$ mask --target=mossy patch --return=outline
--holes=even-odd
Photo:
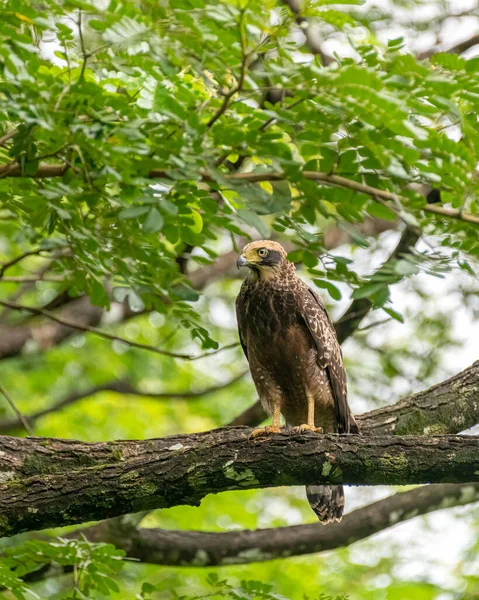
[[[252,470],[248,468],[240,470],[235,468],[231,465],[229,465],[222,470],[226,478],[233,480],[239,483],[240,486],[250,486],[259,484]]]

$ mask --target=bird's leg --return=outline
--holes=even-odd
[[[271,426],[267,426],[262,428],[255,429],[251,432],[250,437],[256,437],[261,435],[265,435],[273,433],[281,433],[280,422],[281,408],[279,399],[275,399],[273,406],[272,422]]]
[[[319,433],[323,433],[323,429],[320,427],[315,427],[314,410],[315,412],[315,400],[314,395],[308,392],[307,397],[308,401],[307,422],[306,424],[302,424],[296,427],[293,427],[293,433],[302,433],[306,431],[311,431]]]

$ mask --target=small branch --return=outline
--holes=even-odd
[[[0,166],[0,178],[5,177],[25,177],[42,178],[61,177],[65,174],[69,167],[67,164],[39,165],[35,174],[31,175],[24,174],[18,162]]]
[[[216,159],[215,164],[214,162],[215,167],[221,166],[228,157],[231,154],[238,150],[239,146],[236,146]],[[267,130],[271,126],[277,122],[277,117],[271,117],[266,121],[259,127],[258,131],[263,132]],[[298,100],[283,108],[290,110],[304,101],[304,97]]]
[[[79,80],[81,80],[84,78],[88,57],[85,46],[82,28],[82,14],[81,9],[78,14],[78,18],[77,23],[79,35],[80,46],[83,57],[83,60]]]
[[[319,56],[323,65],[326,66],[332,63],[333,59],[322,51],[321,41],[312,29],[310,21],[305,17],[301,15],[301,0],[283,0],[284,4],[286,4],[294,15],[296,23],[305,36],[306,42],[313,54]]]
[[[17,408],[15,404],[7,391],[4,386],[0,383],[0,391],[4,396],[10,406],[17,416],[18,422],[22,424],[26,431],[28,435],[33,436],[35,435],[28,421]]]
[[[66,281],[64,276],[28,276],[9,276],[0,278],[0,283],[25,283],[48,282],[57,282],[55,283]]]
[[[225,389],[243,378],[248,372],[244,371],[227,382],[223,384],[209,387],[199,391],[169,392],[154,393],[141,391],[134,387],[126,381],[118,380],[114,380],[98,386],[94,386],[82,392],[75,392],[58,401],[51,406],[28,415],[27,419],[29,423],[33,424],[39,419],[45,416],[59,411],[81,400],[95,395],[100,392],[111,391],[131,396],[136,396],[161,400],[176,400],[180,399],[187,400],[191,400],[198,399]],[[16,429],[23,423],[18,415],[16,419],[11,419],[0,421],[0,434],[6,434]]]
[[[241,10],[239,26],[240,33],[241,53],[242,55],[241,60],[240,75],[236,85],[231,88],[224,96],[223,102],[220,107],[207,123],[207,127],[211,128],[214,123],[225,113],[229,106],[232,98],[235,94],[241,91],[243,87],[247,71],[249,59],[249,55],[246,50],[246,38],[244,30],[244,23],[247,6]]]
[[[423,60],[429,58],[438,52],[445,52],[451,54],[461,54],[467,50],[479,44],[479,34],[475,34],[475,35],[444,50],[436,48],[431,48],[424,52],[418,54],[418,60]]]
[[[89,332],[105,339],[121,342],[131,347],[146,350],[169,357],[193,361],[205,357],[214,355],[224,350],[230,349],[238,346],[238,343],[229,344],[210,352],[194,356],[188,354],[171,352],[157,348],[157,347],[136,342],[109,333],[96,327],[83,324],[65,319],[56,315],[51,312],[41,308],[27,306],[7,301],[0,301],[0,305],[15,310],[28,312],[35,315],[41,315],[62,325],[84,332]]]
[[[7,141],[8,141],[13,138],[16,134],[18,130],[15,127],[15,129],[8,133],[0,137],[0,147],[4,147]]]
[[[13,266],[27,257],[35,255],[41,255],[39,254],[45,250],[39,248],[25,252],[6,263],[3,263],[0,269],[0,279],[2,278],[6,270]]]
[[[320,182],[325,185],[353,190],[367,195],[374,199],[379,198],[392,202],[400,201],[407,203],[407,199],[397,194],[336,175],[313,171],[304,171],[302,176],[306,179]],[[40,165],[35,175],[23,175],[19,166],[0,166],[0,176],[19,177],[55,177],[62,176],[65,172],[68,165]],[[238,182],[255,183],[265,181],[282,181],[288,179],[283,173],[263,171],[263,172],[229,173],[221,174],[224,179]],[[473,224],[479,224],[479,216],[462,212],[458,210],[445,208],[428,204],[418,209],[423,211]],[[164,169],[152,169],[147,176],[151,178],[172,179],[172,172]],[[210,181],[215,178],[206,171],[201,174],[203,181]]]

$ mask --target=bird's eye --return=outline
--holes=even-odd
[[[268,254],[268,250],[265,248],[260,248],[258,251],[258,255],[261,257],[266,257]]]

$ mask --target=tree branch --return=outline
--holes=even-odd
[[[403,201],[407,203],[407,199],[390,191],[377,188],[340,176],[316,171],[303,171],[303,175],[306,179],[320,182],[325,185],[353,190],[367,195],[374,199],[378,198],[392,202]],[[10,165],[0,167],[0,176],[17,177],[50,177],[63,176],[65,169],[64,165],[40,165],[35,174],[24,175],[19,166],[12,168]],[[277,172],[265,171],[263,172],[230,173],[222,174],[223,179],[240,182],[255,183],[265,181],[281,181],[287,179],[286,175]],[[479,216],[452,209],[431,205],[426,205],[417,210],[435,214],[439,216],[456,219],[473,224],[479,224]],[[153,178],[172,179],[172,172],[162,169],[152,169],[148,176]],[[214,179],[212,175],[205,171],[201,176],[204,181],[210,181]],[[181,178],[179,173],[175,174],[175,179]]]
[[[450,433],[458,433],[468,429],[479,423],[479,361],[476,361],[472,366],[447,380],[433,386],[427,390],[407,397],[390,406],[379,408],[357,417],[362,433],[368,435],[388,435],[393,434],[404,435],[408,434],[423,435]]]
[[[16,406],[5,387],[0,383],[0,391],[6,399],[9,405],[16,414],[16,420],[18,424],[23,426],[28,435],[34,435],[30,424],[27,418],[23,416]]]
[[[321,40],[316,32],[315,33],[309,20],[305,17],[301,15],[301,0],[283,0],[284,4],[286,4],[294,15],[296,23],[305,36],[306,43],[313,54],[319,56],[323,65],[326,66],[332,63],[333,59],[322,50]]]
[[[224,96],[223,102],[220,107],[212,117],[208,121],[206,126],[209,128],[225,113],[229,106],[232,98],[234,95],[242,90],[245,80],[248,67],[248,63],[250,57],[246,50],[246,39],[244,30],[246,9],[247,11],[247,4],[241,11],[239,25],[241,52],[241,56],[240,75],[237,82]]]
[[[124,550],[128,556],[146,562],[160,564],[201,566],[239,564],[323,551],[347,545],[419,515],[444,508],[476,502],[479,498],[479,485],[475,483],[430,485],[392,496],[346,515],[340,524],[332,524],[325,528],[319,524],[263,530],[220,533],[180,531],[166,531],[159,529],[137,529],[138,521],[125,528],[123,520],[111,519],[90,527],[77,530],[72,536],[82,535],[95,542],[109,542]],[[468,369],[431,389],[400,401],[396,405],[370,412],[357,418],[366,433],[427,433],[426,429],[417,429],[417,422],[428,423],[432,432],[439,423],[441,431],[454,433],[479,421],[479,361]],[[28,469],[40,463],[31,456],[19,457],[16,464],[27,464],[26,476],[31,476]],[[241,485],[242,481],[246,483],[250,475],[242,480],[240,473],[231,463],[226,467],[234,467],[228,473]],[[59,461],[68,461],[61,468],[66,471],[71,468],[66,452],[60,452],[56,461],[57,470]],[[388,452],[382,461],[394,470],[394,460]],[[50,454],[49,443],[39,441],[44,453]],[[78,453],[72,459],[84,464],[83,453]],[[194,468],[190,472],[194,484],[198,475]],[[45,470],[52,471],[51,460],[55,460],[53,453]],[[125,479],[133,480],[137,471],[133,470]],[[399,471],[404,467],[404,455],[397,466]],[[109,467],[106,463],[103,468],[106,474]],[[173,447],[179,452],[178,442]]]
[[[13,535],[22,531],[69,524],[181,503],[197,504],[205,494],[228,490],[323,482],[376,483],[412,483],[420,481],[479,481],[479,439],[471,436],[415,437],[332,435],[327,436],[283,434],[249,441],[246,429],[221,429],[211,432],[135,442],[87,443],[64,440],[0,437],[0,535]],[[285,529],[275,532],[278,550],[297,531],[291,554],[329,549],[329,531],[333,526],[338,546],[355,541],[400,521],[428,511],[477,500],[478,485],[430,486],[395,496],[345,517],[342,524],[323,528],[319,525]],[[395,405],[357,417],[363,429],[376,434],[417,431],[417,422],[433,424],[436,415],[442,431],[455,432],[479,421],[479,361],[468,369],[431,389],[400,401]],[[176,543],[179,564],[186,559],[188,550],[198,550],[203,543],[210,549],[209,534],[202,541],[199,534],[168,532],[169,542],[165,542],[165,532],[150,533],[141,530],[122,534],[123,542],[113,541],[130,555],[147,561],[174,564],[170,548]],[[229,537],[224,537],[216,552],[203,564],[213,564],[219,555],[224,557],[224,564],[269,559],[268,534],[260,531],[228,534],[241,541],[236,555]],[[107,541],[104,522],[86,532],[87,536]],[[261,549],[261,553],[247,552],[248,541]],[[364,517],[364,527],[353,525]],[[450,417],[465,413],[463,418]],[[144,542],[144,555],[139,551]]]
[[[445,52],[451,54],[461,54],[467,50],[479,44],[479,33],[467,39],[452,46],[444,50],[441,50],[437,48],[431,48],[417,55],[418,60],[423,60],[429,58],[438,52]]]
[[[231,428],[196,434],[173,436],[161,439],[93,443],[43,438],[0,437],[0,471],[2,475],[0,486],[0,537],[37,529],[62,526],[147,510],[187,504],[198,506],[205,495],[231,490],[256,489],[286,485],[336,484],[369,485],[408,485],[420,483],[465,482],[479,481],[479,436],[439,436],[427,438],[410,436],[304,435],[282,433],[260,439],[250,439],[250,430]]]
[[[72,328],[57,322],[48,321],[35,325],[26,324],[14,325],[0,325],[0,359],[18,356],[29,342],[33,341],[43,350],[61,343],[76,331]],[[92,305],[88,297],[82,297],[71,302],[61,313],[61,318],[68,321],[72,318],[77,322],[89,326],[98,325],[104,312],[97,306]]]
[[[48,320],[39,324],[0,325],[0,359],[14,357],[20,354],[28,343],[34,341],[42,351],[59,344],[70,337],[76,331],[71,328]],[[42,309],[51,310],[68,302],[69,306],[63,309],[61,316],[67,320],[73,320],[78,323],[94,326],[99,324],[104,313],[99,307],[92,305],[87,297],[71,298],[66,291]],[[202,290],[209,284],[225,276],[232,277],[236,276],[238,272],[236,266],[237,254],[234,250],[219,256],[214,263],[199,268],[188,274],[192,287],[197,290]],[[397,222],[377,219],[367,219],[362,223],[358,225],[358,229],[368,236],[377,236],[383,232],[397,227]],[[336,227],[329,227],[324,233],[324,245],[326,249],[331,249],[351,241],[348,233]],[[127,305],[122,304],[122,314],[119,320],[123,321],[138,315],[130,310]]]
[[[164,350],[157,347],[125,339],[93,326],[81,324],[77,321],[68,320],[42,308],[26,306],[11,302],[0,300],[0,305],[15,310],[28,312],[35,315],[41,315],[61,325],[84,332],[89,332],[105,339],[121,342],[131,347],[145,350],[169,357],[192,361],[217,354],[218,352],[238,346],[237,342],[230,344],[209,352],[198,355],[193,355],[182,353],[177,353]]]
[[[139,390],[126,381],[118,380],[114,380],[101,385],[94,386],[82,392],[75,392],[68,395],[47,408],[34,412],[26,417],[27,421],[32,425],[39,419],[49,414],[56,412],[81,400],[87,398],[104,391],[111,391],[123,394],[135,396],[146,397],[161,400],[167,399],[172,400],[178,399],[191,400],[198,399],[225,389],[238,381],[246,375],[247,371],[244,371],[223,384],[209,387],[199,391],[169,392],[157,392],[159,393],[145,392]],[[19,417],[0,421],[0,434],[6,434],[20,427],[23,423]],[[28,431],[29,435],[33,435],[32,431]]]
[[[13,266],[21,261],[25,258],[35,255],[39,255],[46,250],[39,248],[25,252],[18,256],[7,262],[2,264],[0,268],[0,279],[3,278],[4,272],[9,268]]]
[[[81,534],[93,542],[111,543],[126,552],[127,556],[146,563],[177,566],[221,566],[257,562],[321,552],[344,547],[420,515],[447,508],[465,505],[479,501],[479,483],[466,483],[462,484],[441,484],[424,486],[386,498],[345,515],[340,523],[333,523],[325,527],[318,523],[278,528],[236,531],[218,533],[195,531],[176,531],[153,528],[139,528],[119,529],[116,523],[109,521],[81,530]]]

